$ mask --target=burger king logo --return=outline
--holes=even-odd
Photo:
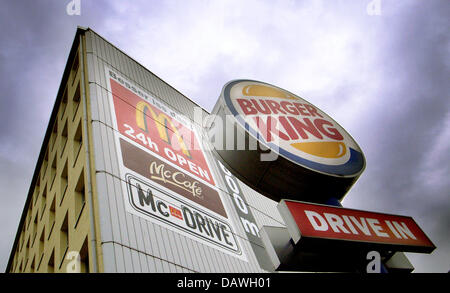
[[[289,92],[269,84],[257,81],[247,80],[235,80],[225,85],[223,92],[225,103],[240,125],[246,129],[250,135],[271,149],[295,163],[312,170],[331,175],[352,177],[361,173],[365,165],[365,160],[361,150],[355,141],[343,128],[324,112],[305,100]]]

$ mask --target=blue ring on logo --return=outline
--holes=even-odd
[[[308,160],[298,156],[278,146],[271,142],[266,142],[264,138],[259,133],[249,126],[242,117],[236,110],[230,98],[230,90],[235,84],[243,82],[254,82],[273,86],[263,82],[252,80],[236,80],[230,82],[225,86],[223,91],[226,104],[234,116],[243,127],[255,137],[271,149],[274,150],[278,149],[278,153],[283,156],[299,164],[314,170],[329,174],[344,176],[348,176],[356,174],[360,172],[364,165],[364,158],[361,152],[349,147],[350,151],[350,158],[346,163],[339,165],[327,165]]]

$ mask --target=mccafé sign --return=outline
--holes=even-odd
[[[213,188],[199,180],[186,174],[164,161],[151,154],[144,151],[138,147],[120,138],[120,143],[122,154],[122,159],[125,167],[169,190],[181,197],[193,202],[228,219],[228,216],[222,203],[219,193]]]
[[[343,208],[288,200],[283,200],[277,205],[280,213],[285,221],[288,230],[293,240],[296,244],[313,239],[325,242],[344,241],[348,246],[365,244],[374,245],[395,251],[425,252],[429,253],[436,249],[434,245],[411,217],[401,216]]]

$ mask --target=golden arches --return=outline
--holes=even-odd
[[[191,158],[191,154],[177,128],[173,123],[171,118],[164,113],[156,114],[150,105],[143,101],[137,102],[136,111],[136,122],[138,127],[144,131],[148,132],[147,117],[148,113],[150,113],[151,117],[154,121],[159,135],[161,139],[165,141],[166,143],[171,144],[171,137],[169,134],[169,129],[171,129],[173,133],[176,137],[183,153],[189,158]]]

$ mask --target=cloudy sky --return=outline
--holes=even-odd
[[[260,80],[277,85],[301,96],[325,111],[343,126],[360,145],[367,159],[367,169],[342,203],[347,207],[412,216],[438,248],[431,255],[410,253],[408,256],[418,272],[446,272],[450,270],[450,43],[450,2],[433,0],[277,1],[107,1],[81,0],[81,15],[68,15],[65,9],[70,0],[0,0],[0,92],[0,222],[0,270],[4,272],[6,266],[41,145],[77,25],[91,28],[207,110],[211,110],[224,84],[231,79],[246,78]]]

